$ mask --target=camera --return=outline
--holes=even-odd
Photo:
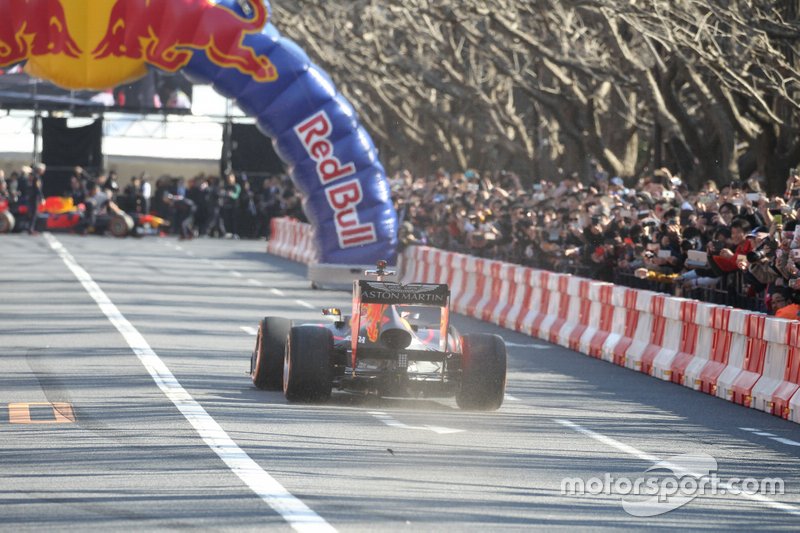
[[[779,246],[777,242],[771,238],[767,238],[754,250],[746,254],[746,258],[749,263],[756,263],[761,262],[766,259],[771,259]]]
[[[715,240],[717,241],[712,241],[710,244],[710,251],[712,255],[718,255],[726,246],[724,241]]]

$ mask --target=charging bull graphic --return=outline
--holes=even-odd
[[[373,264],[380,259],[395,259],[397,242],[397,220],[386,175],[371,138],[360,124],[355,110],[337,90],[328,75],[310,61],[307,55],[269,23],[269,4],[264,0],[0,0],[0,68],[24,62],[26,71],[70,89],[106,89],[143,76],[149,67],[174,72],[181,69],[194,80],[211,84],[221,94],[236,101],[241,109],[256,119],[261,130],[271,138],[276,150],[291,170],[291,178],[304,194],[304,210],[314,228],[321,263]]]
[[[260,32],[267,22],[268,14],[266,7],[260,0],[248,0],[242,3],[252,15],[249,19],[240,15],[223,5],[203,0],[117,0],[113,6],[107,32],[93,52],[95,58],[102,59],[111,56],[138,59],[144,57],[148,63],[161,69],[173,72],[185,66],[192,56],[192,50],[203,50],[211,61],[220,66],[230,66],[250,75],[257,81],[271,81],[277,78],[277,72],[268,57],[256,55],[253,49],[241,45],[245,35]]]
[[[31,55],[63,54],[71,57],[78,57],[82,52],[75,40],[70,35],[63,6],[58,0],[0,0],[0,66],[8,66],[27,59]]]

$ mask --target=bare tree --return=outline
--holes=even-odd
[[[307,49],[314,60],[331,73],[341,91],[353,102],[390,167],[406,166],[422,172],[439,166],[515,170],[527,176],[551,177],[557,166],[586,175],[592,159],[619,176],[634,176],[655,165],[667,164],[694,183],[711,177],[722,181],[756,172],[770,177],[776,189],[790,164],[800,160],[800,89],[798,0],[779,3],[766,0],[467,0],[453,3],[431,0],[410,0],[400,3],[372,0],[301,0],[273,5],[276,24]]]

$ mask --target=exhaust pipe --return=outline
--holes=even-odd
[[[390,349],[395,350],[403,349],[409,346],[413,339],[412,334],[409,330],[407,324],[397,313],[395,307],[390,307],[391,311],[388,316],[390,320],[382,325],[380,336],[380,342]]]

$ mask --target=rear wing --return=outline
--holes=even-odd
[[[361,303],[372,303],[396,305],[401,304],[443,307],[448,306],[450,292],[447,284],[418,283],[404,284],[394,282],[363,280],[355,282],[354,292]]]
[[[388,305],[411,305],[437,307],[441,308],[440,339],[440,351],[446,351],[449,320],[450,291],[447,284],[421,283],[403,284],[395,282],[364,280],[358,280],[353,282],[353,314],[351,326],[352,366],[355,370],[357,363],[358,341],[358,333],[361,327],[361,315],[362,305],[366,305],[372,308],[376,306],[380,308],[380,316]]]

